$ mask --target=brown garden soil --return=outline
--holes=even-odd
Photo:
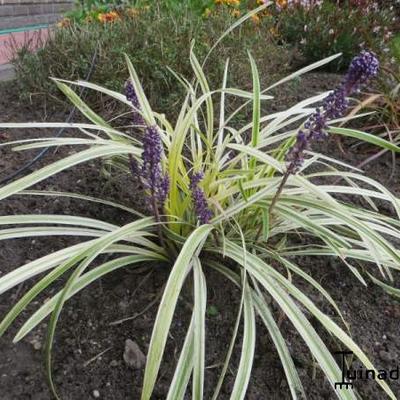
[[[139,399],[144,367],[134,369],[129,367],[123,359],[125,341],[130,338],[146,354],[160,295],[169,273],[168,265],[142,265],[138,267],[119,270],[96,282],[67,302],[58,327],[54,349],[54,380],[61,398],[67,400],[83,400],[95,398],[110,400]],[[347,267],[334,259],[304,258],[296,261],[328,290],[349,322],[353,338],[370,357],[378,368],[392,369],[400,364],[400,342],[399,331],[400,303],[373,285],[365,287],[350,273]],[[52,398],[45,379],[43,350],[46,328],[45,323],[17,344],[12,343],[13,336],[26,317],[61,288],[62,282],[58,283],[37,299],[0,341],[0,400],[48,400]],[[207,321],[206,398],[210,398],[233,330],[240,294],[231,284],[211,271],[206,271],[208,285],[208,308]],[[37,186],[55,190],[72,191],[99,197],[143,209],[141,193],[128,176],[117,176],[111,180],[101,173],[101,165],[94,162],[61,173]],[[32,213],[41,214],[71,214],[101,219],[116,224],[124,224],[132,218],[129,214],[104,206],[100,206],[70,199],[20,196],[0,202],[0,215]],[[277,353],[261,322],[257,320],[257,343],[254,367],[246,399],[290,399],[290,394]],[[295,361],[309,399],[332,399],[337,398],[320,370],[315,366],[307,348],[288,321],[284,320],[281,327]],[[31,260],[77,242],[77,238],[45,238],[2,241],[0,247],[0,276]],[[180,298],[153,399],[165,399],[191,314],[190,287],[186,287]],[[11,85],[0,87],[0,118],[1,122],[18,121],[65,120],[68,112],[59,107],[49,107],[19,103]],[[326,74],[312,74],[278,92],[278,107],[292,103],[335,85],[340,77]],[[392,166],[391,156],[387,154],[365,167],[366,173],[383,183],[400,196],[399,174],[395,174],[392,180],[388,180]],[[346,154],[342,154],[332,139],[320,146],[325,153],[356,165],[372,151],[367,147],[352,148],[345,142]],[[2,146],[0,161],[1,176],[6,176],[33,156],[33,152],[13,152]],[[0,316],[5,315],[12,305],[30,286],[28,281],[0,297]],[[239,336],[235,347],[232,366],[229,370],[219,399],[228,399],[234,380],[234,373],[239,361],[241,341]],[[367,400],[384,399],[384,395],[373,381],[363,381],[356,384],[362,398]],[[55,132],[24,129],[16,131],[0,131],[2,141],[45,134],[51,136]],[[311,291],[311,297],[324,312],[333,316],[333,312],[322,299]],[[40,165],[68,154],[72,149],[64,148],[50,154]],[[312,321],[333,351],[340,347]],[[400,381],[394,381],[391,386],[400,399]],[[112,323],[128,317],[135,317],[118,324]],[[302,289],[308,290],[304,283],[295,281]]]

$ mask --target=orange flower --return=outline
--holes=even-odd
[[[100,13],[98,16],[98,20],[102,23],[108,23],[113,22],[120,19],[120,17],[118,13],[114,11],[110,11],[112,12],[104,13]]]
[[[287,0],[276,0],[276,5],[277,5],[281,8],[283,8],[287,6]]]
[[[231,15],[234,17],[240,17],[241,13],[240,10],[236,9],[235,9],[231,11]]]
[[[63,18],[62,20],[57,23],[57,27],[60,28],[65,28],[70,26],[71,24],[71,20],[68,18]]]
[[[214,3],[217,5],[224,5],[233,6],[235,7],[240,5],[240,0],[214,0]]]
[[[253,23],[258,24],[259,24],[261,20],[259,16],[257,15],[252,15],[251,18],[253,22]]]
[[[269,29],[269,33],[274,37],[278,37],[279,35],[278,29],[275,27],[273,27]]]

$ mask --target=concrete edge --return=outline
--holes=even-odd
[[[1,64],[0,67],[0,81],[10,81],[14,79],[15,77],[15,72],[13,67],[12,64],[6,63],[8,64]]]

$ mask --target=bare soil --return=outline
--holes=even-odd
[[[127,366],[123,356],[126,339],[132,339],[146,355],[161,292],[169,273],[169,265],[143,265],[139,267],[120,270],[98,281],[67,302],[58,327],[54,349],[54,379],[61,398],[67,400],[76,400],[97,398],[109,400],[139,399],[144,367],[136,369]],[[373,285],[366,288],[360,284],[344,265],[332,259],[311,258],[303,257],[298,263],[329,291],[349,322],[353,338],[370,357],[378,368],[391,369],[400,364],[400,342],[399,331],[400,303]],[[62,282],[58,283],[30,307],[0,341],[0,399],[5,400],[52,400],[44,372],[43,346],[46,332],[46,323],[18,343],[13,345],[12,340],[17,328],[35,308],[60,289]],[[206,398],[210,398],[232,333],[240,295],[232,285],[211,271],[206,271],[208,286]],[[129,176],[118,176],[110,180],[100,173],[101,165],[95,162],[62,173],[38,186],[77,192],[113,200],[131,206],[143,208],[140,192]],[[250,385],[246,398],[251,400],[272,399],[290,399],[290,394],[277,353],[262,324],[258,320],[257,347]],[[117,224],[126,223],[132,216],[109,207],[86,204],[82,201],[25,196],[20,196],[0,202],[0,215],[23,213],[73,214],[97,218]],[[332,399],[337,398],[320,370],[316,367],[306,347],[289,322],[284,320],[282,330],[292,352],[309,399]],[[61,238],[20,239],[0,242],[0,276],[31,260],[76,242],[76,238]],[[165,399],[188,324],[191,308],[191,296],[189,287],[182,292],[153,399]],[[10,85],[0,87],[0,118],[1,122],[16,121],[65,120],[68,111],[59,107],[46,105],[25,105],[18,102]],[[340,77],[326,74],[313,74],[290,85],[287,91],[279,91],[278,107],[300,100],[323,89],[327,89],[335,85]],[[366,173],[385,184],[400,197],[399,175],[388,181],[392,164],[390,153],[365,166]],[[371,148],[367,147],[352,149],[347,141],[343,144],[347,154],[342,154],[332,139],[321,145],[321,149],[331,156],[336,156],[356,165],[370,154]],[[0,161],[1,177],[6,176],[33,156],[33,152],[12,153],[8,147],[2,147]],[[0,305],[0,318],[30,286],[25,283],[1,296]],[[361,381],[357,385],[361,398],[368,400],[380,400],[386,397],[373,381]],[[239,361],[241,337],[235,347],[232,367],[229,371],[219,399],[228,399],[233,383],[235,369]],[[43,134],[37,130],[1,131],[1,141]],[[66,148],[50,153],[40,165],[66,155],[71,149]],[[315,294],[312,299],[328,314],[333,315],[332,310]],[[322,335],[333,351],[340,348],[326,335]],[[400,399],[400,381],[393,381],[391,386]],[[115,324],[118,320],[131,317],[128,321]],[[49,130],[45,134],[51,136],[55,133]]]

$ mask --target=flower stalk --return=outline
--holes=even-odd
[[[140,113],[141,110],[139,101],[136,92],[132,83],[130,79],[126,81],[125,86],[125,95],[128,101],[130,101],[132,105],[133,109],[133,121],[134,125],[138,125],[142,126],[145,125],[144,119],[143,118]]]
[[[288,166],[269,208],[270,217],[274,208],[290,175],[296,174],[304,163],[304,152],[310,148],[311,144],[314,140],[319,140],[326,138],[329,120],[342,117],[345,113],[349,105],[348,96],[356,92],[371,79],[377,75],[379,68],[379,62],[374,53],[367,51],[363,51],[353,59],[346,75],[340,86],[328,95],[324,101],[322,107],[317,109],[309,118],[298,132],[295,145],[291,148],[286,157]],[[255,237],[258,240],[260,233]]]
[[[132,173],[139,177],[148,195],[146,195],[150,209],[157,223],[158,230],[158,234],[161,245],[165,248],[165,243],[162,232],[162,220],[160,214],[159,209],[163,207],[169,192],[169,175],[163,172],[162,162],[163,152],[163,147],[159,131],[157,126],[151,126],[146,128],[143,140],[142,167],[140,168],[135,160],[131,159],[130,165]]]
[[[204,177],[204,173],[202,172],[192,173],[192,175],[190,178],[190,187],[191,193],[196,215],[198,220],[202,224],[206,224],[209,222],[213,215],[212,211],[209,209],[204,191],[198,186],[200,182]]]

